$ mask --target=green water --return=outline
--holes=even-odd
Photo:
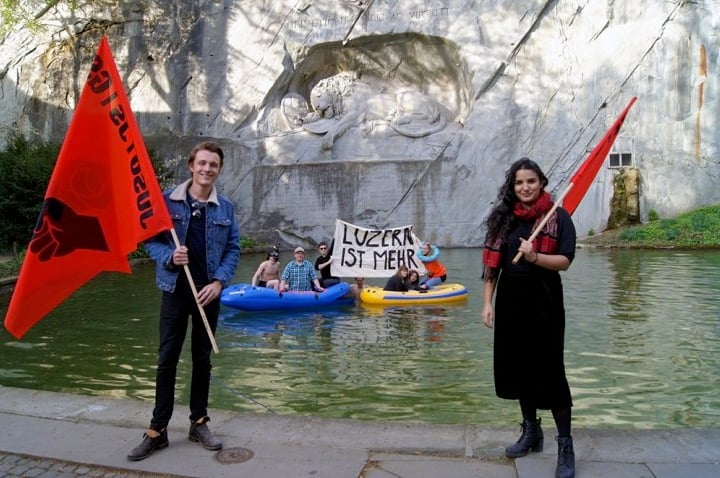
[[[451,424],[505,425],[519,420],[516,403],[495,398],[492,377],[492,332],[480,323],[482,285],[479,279],[480,250],[472,249],[442,250],[450,282],[462,282],[470,291],[469,301],[457,305],[387,309],[352,306],[315,312],[253,313],[224,309],[216,337],[220,351],[214,358],[211,408],[253,412]],[[632,251],[580,249],[570,270],[563,274],[567,308],[566,365],[575,403],[574,422],[579,427],[626,428],[720,427],[720,300],[716,291],[720,278],[720,251]],[[4,330],[0,334],[0,385],[143,400],[152,408],[159,300],[152,264],[137,265],[132,275],[104,274],[82,288],[17,342]],[[186,415],[190,354],[184,353],[179,373],[177,414]],[[243,255],[236,280],[247,283],[264,255]],[[1,297],[3,315],[9,298]]]

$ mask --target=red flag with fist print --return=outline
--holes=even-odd
[[[33,234],[4,321],[6,329],[19,339],[34,325],[75,291],[102,271],[131,272],[127,256],[143,241],[162,231],[172,228],[172,223],[140,132],[132,112],[106,38],[103,37],[88,76],[57,160]]]

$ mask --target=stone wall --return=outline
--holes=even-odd
[[[484,232],[482,225],[509,164],[524,155],[536,160],[549,176],[551,191],[558,193],[632,97],[638,96],[621,132],[617,145],[631,154],[642,179],[638,201],[641,220],[653,209],[663,218],[720,200],[718,146],[718,54],[715,37],[720,16],[718,2],[614,1],[589,0],[585,2],[446,0],[321,0],[315,1],[261,0],[202,2],[144,0],[118,3],[76,2],[72,10],[63,2],[40,17],[41,30],[15,29],[0,46],[0,128],[58,141],[63,137],[101,35],[107,34],[148,147],[169,160],[187,154],[192,143],[214,137],[226,147],[227,161],[221,187],[236,203],[243,236],[271,243],[311,245],[331,236],[336,218],[367,227],[414,225],[419,236],[446,246],[481,246]],[[573,217],[580,234],[606,229],[611,216],[613,172],[604,167]]]

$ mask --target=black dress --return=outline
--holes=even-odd
[[[502,250],[503,259],[496,289],[494,336],[494,376],[496,393],[500,398],[517,400],[521,398],[533,402],[538,409],[559,409],[572,407],[572,400],[564,366],[564,344],[565,316],[562,284],[559,272],[551,271],[527,262],[522,258],[513,266],[512,261],[518,250],[520,237],[528,238],[531,234],[534,221],[520,223],[509,233]],[[567,211],[557,208],[557,249],[555,253],[565,255],[570,261],[574,260],[576,237],[574,226]]]

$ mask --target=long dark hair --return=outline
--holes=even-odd
[[[518,200],[514,190],[514,185],[517,171],[525,169],[535,172],[539,177],[541,184],[541,191],[548,185],[548,179],[544,174],[538,164],[526,157],[523,157],[512,164],[510,168],[506,171],[505,180],[499,189],[495,204],[488,216],[486,220],[487,231],[486,232],[486,244],[496,242],[498,238],[503,240],[513,224],[514,218],[513,211],[514,205]]]

